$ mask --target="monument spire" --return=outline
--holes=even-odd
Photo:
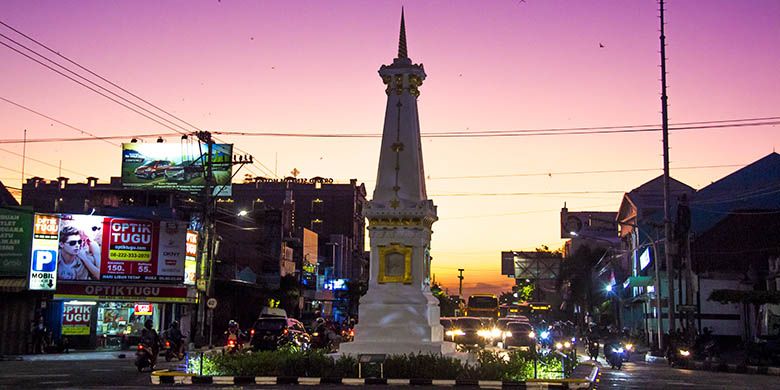
[[[405,27],[404,12],[403,7],[402,9],[401,21],[400,30],[399,40],[398,57],[396,58],[408,58]]]

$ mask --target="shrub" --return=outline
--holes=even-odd
[[[357,377],[358,372],[356,359],[350,356],[342,356],[336,359],[318,350],[303,351],[292,348],[285,348],[275,351],[264,351],[253,353],[227,355],[217,352],[190,355],[187,366],[187,372],[201,375],[220,376],[286,376],[309,377]],[[520,351],[501,352],[491,351],[480,351],[476,357],[476,362],[472,364],[464,363],[455,358],[429,354],[390,355],[384,363],[384,374],[386,378],[462,379],[493,380],[512,380],[519,381],[534,377],[534,357],[532,353]],[[544,379],[563,378],[560,358],[554,353],[537,357],[537,377]],[[363,377],[379,376],[379,367],[375,364],[363,364]],[[574,367],[567,364],[566,369],[568,377]]]

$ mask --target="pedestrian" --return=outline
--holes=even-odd
[[[31,332],[32,332],[33,350],[33,354],[41,354],[45,353],[45,344],[47,330],[44,322],[44,318],[41,314],[37,319],[38,320],[33,321]]]

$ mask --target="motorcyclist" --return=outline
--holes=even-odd
[[[150,363],[152,370],[155,366],[156,362],[158,354],[159,354],[160,340],[158,333],[153,329],[153,322],[151,319],[147,319],[144,324],[144,327],[141,332],[141,343],[152,350],[151,351]]]
[[[227,346],[232,338],[235,342],[235,347],[236,351],[241,351],[243,345],[242,338],[242,334],[238,323],[234,320],[230,320],[228,324],[228,329],[225,333],[225,342]]]
[[[172,343],[172,348],[176,355],[179,356],[183,353],[183,335],[179,327],[178,321],[172,321],[166,333],[166,337],[168,341]]]

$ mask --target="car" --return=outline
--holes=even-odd
[[[250,346],[254,351],[275,350],[283,346],[290,345],[294,345],[304,350],[309,349],[311,342],[311,337],[306,331],[302,323],[296,319],[277,316],[261,316],[255,322],[250,330]]]
[[[141,178],[152,179],[158,177],[164,176],[167,169],[172,165],[170,161],[166,160],[151,160],[136,168],[134,173],[137,177]]]
[[[521,322],[510,322],[506,324],[506,329],[503,333],[502,344],[504,348],[516,348],[529,349],[533,348],[536,341],[533,328],[529,323]]]
[[[170,166],[166,169],[164,174],[167,181],[176,182],[187,182],[204,174],[202,165],[199,160],[185,160],[178,164]]]
[[[485,324],[480,318],[472,317],[459,317],[454,319],[452,328],[445,333],[448,339],[459,345],[471,347],[478,346],[485,346],[488,340],[480,335],[480,333],[485,331]]]

